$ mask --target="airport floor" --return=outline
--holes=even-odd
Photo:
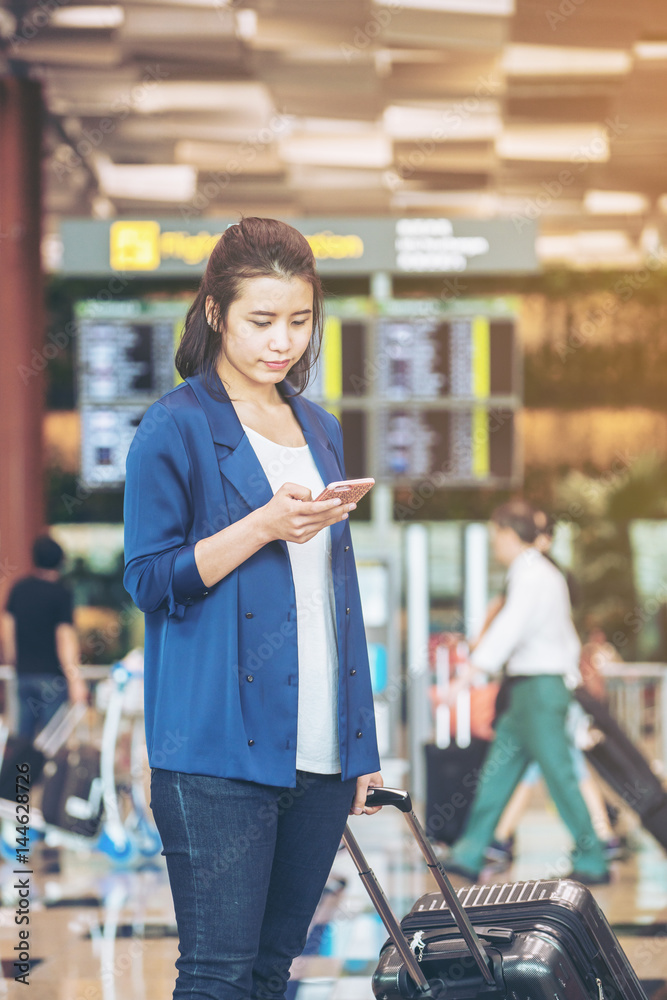
[[[32,853],[29,941],[32,964],[29,979],[31,1000],[168,1000],[172,994],[177,944],[173,911],[163,859],[158,855],[142,868],[125,871],[114,868],[107,856],[61,848],[55,853],[36,844]],[[370,977],[386,933],[372,909],[347,852],[340,850],[318,916],[318,928],[312,936],[308,955],[296,961],[288,998],[300,1000],[365,1000],[372,997]],[[652,1000],[667,999],[667,856],[650,837],[637,830],[630,835],[635,849],[627,860],[614,863],[612,884],[593,890]],[[352,819],[354,832],[397,912],[403,914],[418,895],[431,889],[430,877],[399,813],[386,809],[377,815]],[[553,810],[540,796],[523,818],[518,834],[517,860],[511,869],[493,880],[502,882],[551,876],[554,860],[567,855],[567,836]],[[0,995],[23,995],[13,980],[19,926],[14,922],[19,900],[13,866],[6,862],[0,871],[2,906],[0,910],[0,955],[4,979],[0,979]]]

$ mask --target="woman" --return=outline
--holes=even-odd
[[[291,960],[299,954],[350,812],[364,813],[368,784],[381,785],[364,629],[347,517],[354,504],[313,500],[327,483],[344,477],[341,429],[337,419],[300,395],[319,352],[322,322],[322,291],[309,243],[295,229],[276,220],[249,218],[228,228],[213,250],[198,294],[189,312],[175,364],[185,381],[149,407],[128,455],[125,503],[126,587],[145,616],[145,707],[153,812],[163,841],[180,937],[176,998],[283,998]]]

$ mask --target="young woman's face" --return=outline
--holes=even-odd
[[[310,283],[300,278],[283,279],[264,276],[247,279],[244,283],[241,294],[230,306],[223,334],[223,347],[218,370],[223,380],[231,380],[236,386],[247,382],[263,385],[279,383],[303,355],[311,338],[313,323],[313,289]]]

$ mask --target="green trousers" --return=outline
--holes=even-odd
[[[516,682],[511,690],[509,708],[499,719],[495,737],[481,772],[474,800],[463,835],[453,846],[450,858],[472,872],[478,872],[483,868],[485,851],[493,839],[496,826],[527,766],[534,761],[538,763],[550,794],[574,841],[574,849],[570,859],[573,870],[597,877],[605,873],[607,866],[602,849],[578,786],[565,727],[566,716],[571,696],[561,676],[539,675]],[[568,858],[552,858],[554,872],[562,876],[568,864]]]

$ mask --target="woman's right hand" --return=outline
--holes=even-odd
[[[310,490],[297,484],[286,483],[276,492],[271,501],[256,512],[262,514],[262,523],[270,540],[283,540],[300,544],[309,541],[321,530],[347,518],[350,511],[356,508],[355,503],[345,504],[338,499],[313,501]]]

